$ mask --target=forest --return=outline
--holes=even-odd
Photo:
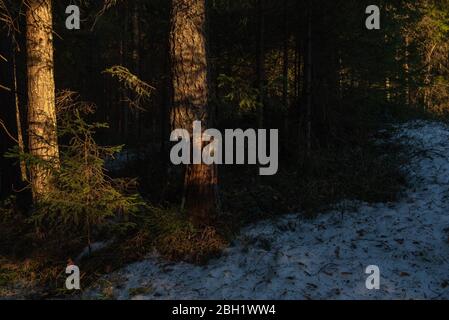
[[[83,0],[0,0],[0,299],[360,299],[449,299],[449,228],[449,123],[449,0],[441,0]],[[365,289],[365,267],[376,265],[382,276],[379,290]],[[70,268],[78,278],[73,287],[67,286]]]

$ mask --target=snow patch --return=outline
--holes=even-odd
[[[152,253],[145,261],[132,264],[113,274],[108,275],[105,279],[119,279],[114,284],[114,296],[119,299],[377,299],[449,299],[449,247],[448,242],[449,210],[449,127],[441,122],[416,121],[398,126],[394,139],[408,146],[412,162],[406,167],[411,187],[398,202],[370,204],[351,201],[350,209],[324,214],[313,220],[306,220],[296,214],[288,214],[274,221],[263,221],[245,228],[232,246],[226,249],[221,257],[204,266],[197,266],[185,263],[171,264]],[[378,265],[381,273],[380,290],[368,290],[365,286],[366,277],[365,268],[369,265]],[[99,288],[87,292],[88,297],[99,297]],[[134,296],[131,292],[144,292]]]

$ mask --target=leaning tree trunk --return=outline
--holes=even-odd
[[[52,22],[52,15],[51,0],[29,0],[26,16],[27,30],[27,59],[28,81],[28,119],[29,141],[29,151],[37,161],[32,164],[30,168],[33,198],[36,203],[46,194],[51,187],[51,172],[59,163],[59,154],[57,141],[56,122],[54,73]]]
[[[203,130],[207,129],[209,116],[208,105],[208,69],[206,43],[206,5],[205,0],[172,0],[172,7],[170,41],[170,45],[172,68],[173,100],[172,120],[174,128],[183,128],[192,133],[192,125],[195,120],[201,121]],[[187,166],[185,174],[183,204],[184,209],[190,217],[192,222],[198,225],[208,224],[217,208],[217,178],[216,165],[191,164]]]

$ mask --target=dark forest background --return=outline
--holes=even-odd
[[[33,200],[29,181],[21,180],[21,167],[34,164],[28,145],[28,108],[25,3],[18,0],[2,0],[0,4],[0,118],[3,125],[0,129],[0,196],[0,284],[19,278],[30,278],[54,289],[54,278],[59,279],[60,266],[72,261],[82,264],[87,278],[94,278],[127,262],[139,259],[155,247],[168,259],[201,263],[218,254],[242,225],[282,213],[299,212],[311,217],[345,199],[358,199],[371,202],[395,200],[405,182],[400,168],[404,161],[398,146],[391,143],[380,144],[375,141],[387,139],[393,123],[413,118],[445,118],[449,99],[449,2],[432,0],[402,1],[375,1],[381,12],[381,30],[367,30],[365,9],[374,1],[356,0],[302,0],[206,0],[205,36],[207,44],[208,94],[207,110],[212,128],[275,128],[280,130],[280,165],[278,175],[266,177],[258,176],[258,166],[218,166],[218,200],[209,223],[197,223],[181,208],[185,191],[184,167],[170,164],[169,156],[174,102],[173,73],[173,53],[170,49],[174,11],[171,0],[53,1],[54,81],[58,104],[71,103],[58,118],[58,129],[70,135],[60,137],[63,176],[58,178],[60,189],[48,193],[46,200],[39,203]],[[65,8],[72,3],[81,5],[81,30],[67,30]],[[100,241],[113,243],[101,250],[76,260],[82,249]],[[92,181],[92,189],[99,188],[88,204],[79,191],[80,182]],[[79,152],[88,149],[92,176],[86,177],[79,163]],[[24,142],[24,150],[17,149],[18,113]],[[73,136],[93,138],[79,148],[71,144]],[[196,202],[207,202],[203,195],[186,194]],[[99,146],[123,146],[113,158],[106,156],[118,150]],[[184,1],[196,5],[199,0]],[[111,207],[111,199],[120,204]]]

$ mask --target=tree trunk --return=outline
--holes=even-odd
[[[133,4],[132,21],[132,25],[133,45],[132,52],[133,72],[136,76],[140,78],[141,74],[140,73],[140,39],[141,35],[140,28],[140,12],[139,1],[135,0]],[[141,135],[141,117],[140,110],[137,108],[134,112],[134,125],[135,136],[138,140]]]
[[[133,41],[132,56],[133,66],[134,70],[133,71],[136,75],[140,76],[140,24],[139,20],[140,20],[139,10],[140,10],[138,1],[135,1],[133,5],[132,20],[132,29]]]
[[[306,74],[307,74],[306,81],[306,135],[306,145],[307,155],[310,156],[311,148],[311,142],[312,120],[312,74],[313,70],[312,65],[312,2],[309,0],[308,6],[307,29],[307,51]]]
[[[258,98],[257,119],[258,127],[262,129],[264,124],[265,94],[265,41],[264,37],[265,33],[265,28],[264,5],[263,0],[258,0],[257,5],[258,25],[257,48],[257,82],[259,93]]]
[[[303,90],[303,85],[306,81],[303,81],[304,72],[303,63],[303,44],[302,33],[300,27],[298,27],[296,38],[296,44],[295,49],[296,53],[295,64],[296,64],[295,71],[295,94],[296,106],[297,140],[299,146],[303,135],[303,121],[302,110],[304,93]],[[303,151],[297,150],[299,155]]]
[[[13,71],[9,63],[12,59],[13,55],[13,50],[11,46],[11,41],[7,37],[6,33],[0,33],[0,99],[1,103],[0,110],[0,194],[2,198],[11,192],[11,186],[17,183],[16,174],[16,170],[11,170],[14,166],[14,161],[3,156],[5,152],[6,152],[16,144],[15,132],[10,132],[10,128],[14,128],[14,114],[9,106],[14,105],[13,84]]]
[[[120,87],[119,92],[120,98],[119,105],[121,117],[121,129],[122,139],[125,143],[129,143],[129,106],[126,102],[127,95],[127,91],[124,87]],[[120,38],[120,65],[123,66],[127,65],[128,60],[128,56],[127,54],[128,50],[127,31],[128,33],[129,4],[124,2],[125,9],[124,9],[121,33]]]
[[[289,84],[289,38],[288,19],[288,15],[287,0],[283,0],[283,11],[284,27],[283,50],[283,91],[282,98],[284,110],[284,150],[288,153],[289,145],[289,121],[290,117]]]
[[[407,34],[405,37],[405,42],[404,51],[405,49],[404,56],[404,68],[405,78],[404,97],[405,105],[410,107],[410,72],[409,59],[410,55],[409,48],[409,38]]]
[[[52,14],[51,0],[30,0],[26,13],[27,31],[27,56],[28,90],[28,109],[29,150],[31,154],[41,161],[32,165],[30,169],[33,198],[35,202],[41,199],[51,187],[51,170],[58,166],[59,160],[56,119],[55,100],[54,66],[53,55]]]
[[[185,128],[192,134],[194,121],[201,121],[203,130],[207,128],[209,119],[208,100],[208,68],[206,46],[206,5],[205,0],[172,0],[172,8],[170,42],[172,69],[173,101],[172,118],[173,128]],[[185,174],[183,204],[183,208],[196,225],[208,224],[217,207],[217,180],[216,167],[200,164],[187,165]]]
[[[19,150],[22,154],[25,152],[24,142],[23,138],[21,118],[20,111],[20,103],[18,94],[17,71],[16,57],[17,51],[15,41],[13,41],[13,52],[12,56],[13,64],[13,79],[14,93],[15,107],[16,117],[17,135],[17,139]],[[25,161],[21,159],[20,162],[20,167],[21,179],[24,183],[28,180],[27,175],[27,171]]]

